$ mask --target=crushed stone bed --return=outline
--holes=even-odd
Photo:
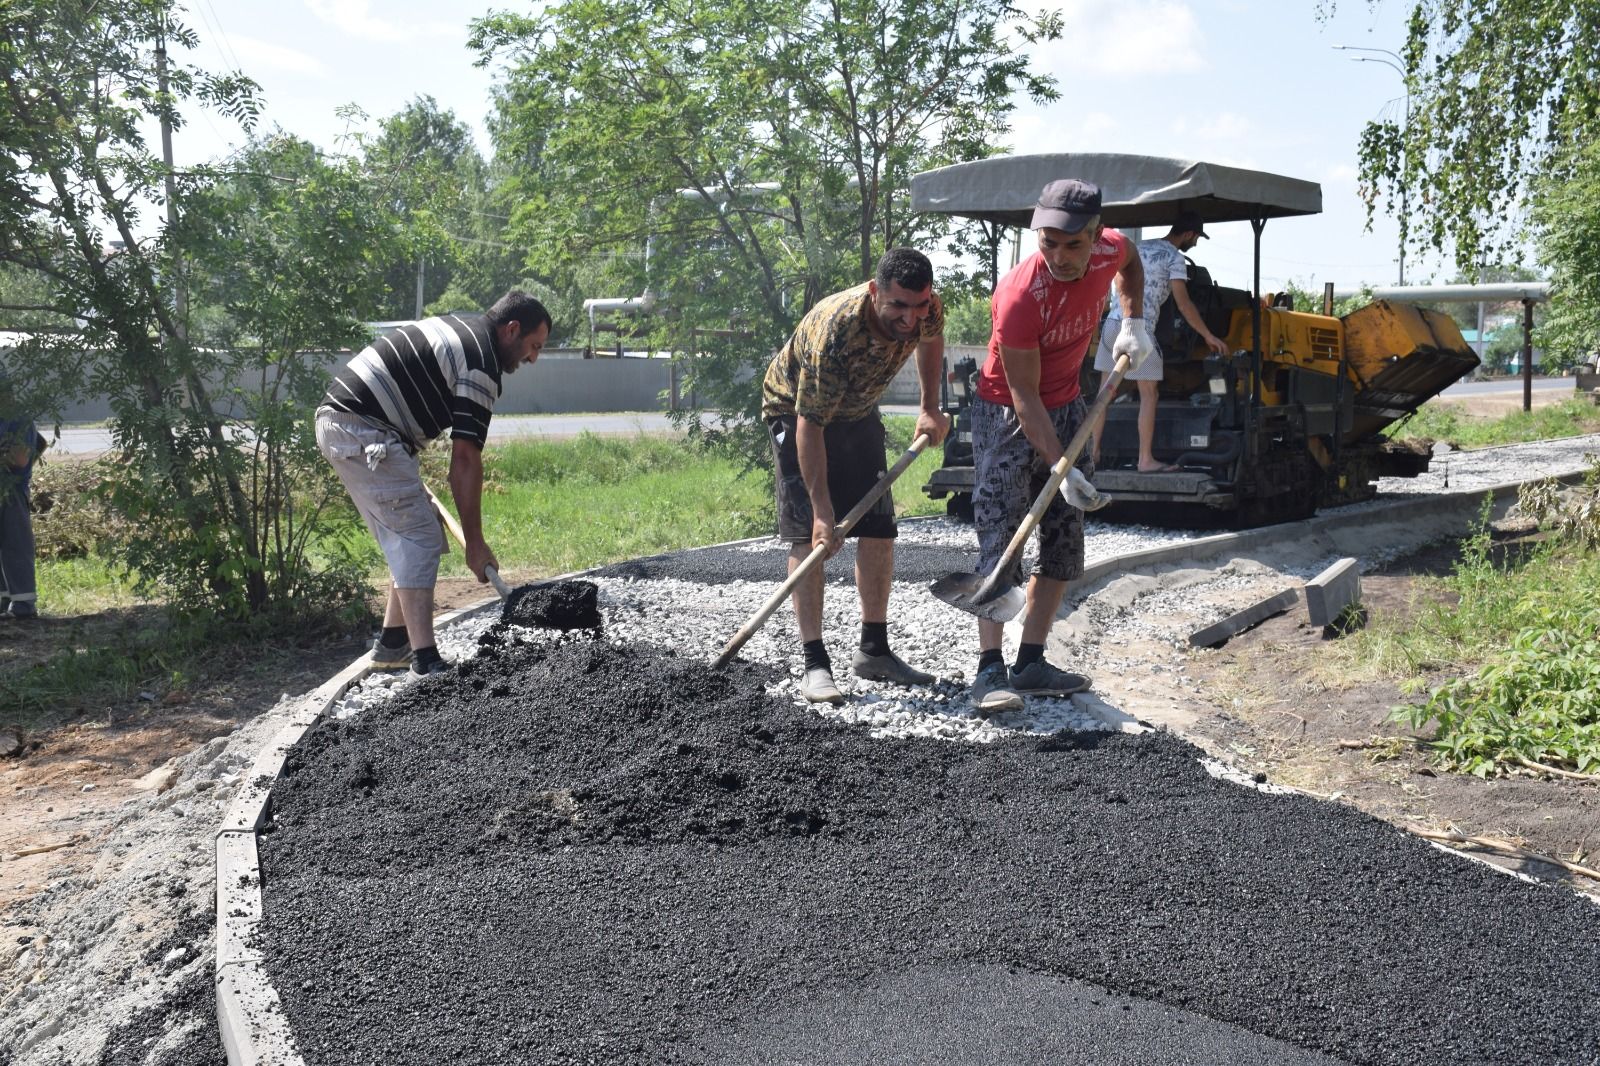
[[[1007,733],[981,745],[882,735],[816,715],[773,690],[773,667],[742,662],[717,675],[700,660],[594,635],[490,626],[480,655],[456,675],[424,679],[306,735],[274,793],[275,822],[262,836],[266,962],[308,1062],[859,1062],[871,1046],[878,1061],[1390,1063],[1593,1062],[1600,1054],[1600,910],[1567,892],[1508,879],[1344,807],[1250,790],[1211,778],[1193,747],[1167,734]],[[973,1024],[926,1027],[930,997]],[[1109,1001],[1133,1017],[1121,1030],[1094,1020]],[[1191,1057],[1160,1050],[1181,1023]]]

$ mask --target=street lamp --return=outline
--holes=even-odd
[[[1404,138],[1409,129],[1410,109],[1409,80],[1403,65],[1404,61],[1397,53],[1386,49],[1362,46],[1332,45],[1335,50],[1377,53],[1377,56],[1358,56],[1348,57],[1353,61],[1377,63],[1384,65],[1395,71],[1401,78],[1404,90],[1404,123],[1402,129],[1402,166],[1400,231],[1398,265],[1399,276],[1398,284],[1404,286],[1404,267],[1406,240],[1408,232],[1408,191],[1404,176],[1406,147]]]

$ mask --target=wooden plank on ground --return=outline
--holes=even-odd
[[[1240,611],[1219,622],[1189,634],[1189,644],[1196,647],[1212,647],[1220,645],[1235,635],[1275,615],[1282,613],[1299,602],[1299,592],[1291,587]]]
[[[1313,626],[1326,627],[1334,624],[1348,606],[1360,602],[1361,596],[1359,563],[1357,559],[1348,557],[1341,559],[1307,582],[1305,586],[1307,608],[1310,622]]]

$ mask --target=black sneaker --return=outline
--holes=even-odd
[[[437,658],[424,663],[413,658],[409,668],[411,674],[420,676],[424,676],[449,672],[452,668],[452,664],[441,658]]]
[[[1062,670],[1040,659],[1019,669],[1012,669],[1010,673],[1011,688],[1016,692],[1025,695],[1050,696],[1065,696],[1088,690],[1093,682],[1087,676]]]

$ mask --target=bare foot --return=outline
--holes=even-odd
[[[1149,463],[1140,462],[1137,467],[1138,472],[1171,472],[1179,469],[1177,466],[1153,461]]]

